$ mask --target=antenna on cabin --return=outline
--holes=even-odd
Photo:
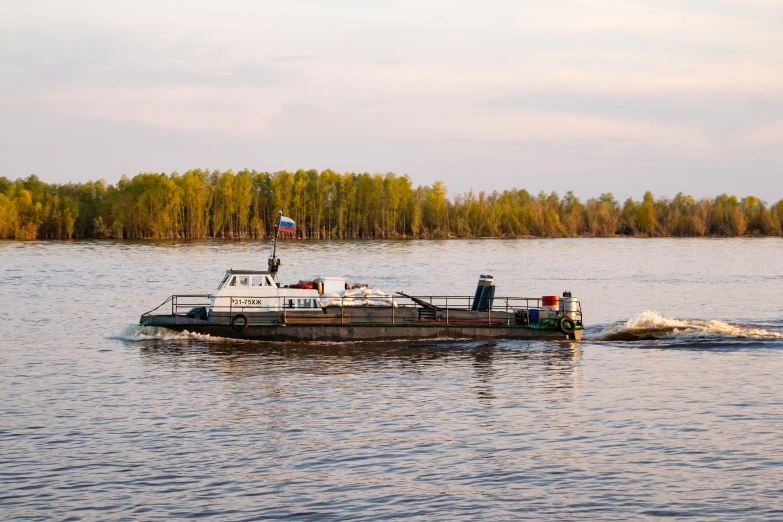
[[[278,219],[275,225],[274,235],[272,256],[268,260],[268,271],[274,280],[280,265],[280,260],[276,256],[276,246],[279,232],[280,224],[282,217],[284,211],[280,210]]]

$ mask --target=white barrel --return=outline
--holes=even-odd
[[[564,316],[570,317],[574,322],[577,318],[578,304],[578,299],[574,297],[562,297],[560,300],[560,310]]]

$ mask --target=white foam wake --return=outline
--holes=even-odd
[[[595,340],[629,340],[652,339],[712,339],[735,338],[770,339],[783,339],[783,332],[769,331],[754,325],[733,324],[715,320],[706,321],[696,320],[681,320],[664,317],[654,311],[646,311],[624,323],[617,323],[608,325],[596,334],[589,337]]]
[[[224,338],[212,336],[208,334],[193,333],[186,331],[176,331],[162,327],[146,326],[135,324],[128,324],[123,329],[122,333],[111,338],[126,341],[165,340],[190,340],[226,342],[232,340]]]

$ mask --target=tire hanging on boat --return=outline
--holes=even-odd
[[[558,330],[562,333],[569,336],[575,332],[576,326],[574,321],[570,317],[564,316],[559,319],[558,325]]]
[[[235,331],[240,332],[246,330],[249,324],[247,317],[243,314],[236,314],[231,320],[231,326]],[[242,319],[243,323],[237,326],[238,319]]]

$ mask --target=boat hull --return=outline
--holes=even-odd
[[[220,324],[177,316],[151,316],[142,321],[142,326],[164,327],[169,329],[229,338],[282,342],[289,341],[303,342],[312,341],[379,341],[421,339],[476,339],[541,340],[564,341],[581,339],[583,330],[579,329],[568,335],[554,329],[512,325],[494,325],[427,323],[412,324],[408,323],[360,325],[356,324],[282,324],[250,325],[243,329],[236,329],[226,324]]]

